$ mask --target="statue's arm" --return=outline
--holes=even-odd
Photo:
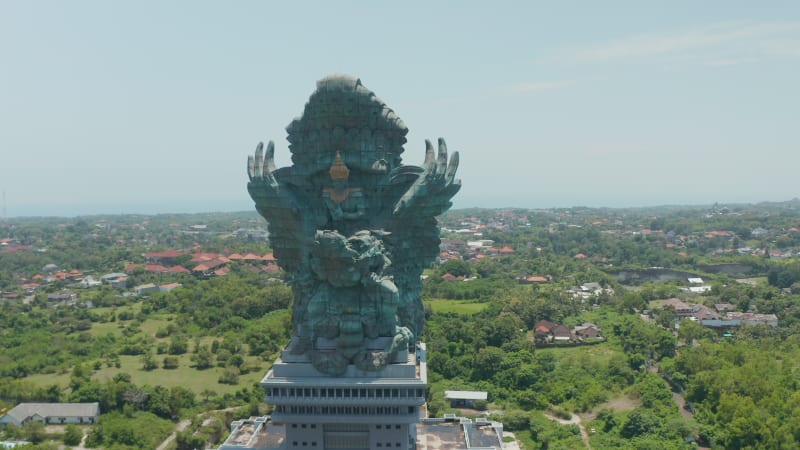
[[[428,216],[434,216],[442,213],[451,205],[450,200],[460,188],[460,180],[454,179],[459,163],[459,152],[453,152],[448,163],[447,147],[443,138],[438,139],[438,154],[435,153],[431,142],[426,139],[426,154],[421,173],[408,189],[396,203],[394,209],[394,216],[401,216],[411,212]]]
[[[251,197],[256,203],[258,210],[268,210],[276,208],[294,211],[298,210],[296,199],[290,190],[277,179],[274,158],[274,143],[269,140],[265,153],[263,143],[258,144],[254,156],[248,156],[247,171],[250,180],[247,187]]]

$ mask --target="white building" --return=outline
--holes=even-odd
[[[96,423],[99,413],[99,403],[20,403],[0,418],[0,424],[13,424],[19,427],[30,421],[35,421],[47,424],[87,424]]]

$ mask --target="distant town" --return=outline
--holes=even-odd
[[[777,448],[799,436],[796,422],[777,420],[791,413],[800,326],[800,201],[778,203],[625,209],[570,208],[542,210],[512,209],[454,210],[440,217],[441,245],[438,261],[423,273],[423,294],[428,325],[422,338],[427,343],[429,382],[425,412],[429,419],[470,420],[471,428],[496,423],[481,443],[494,448],[623,448],[627,445],[666,448]],[[8,446],[99,448],[236,448],[248,428],[273,426],[262,419],[273,411],[259,382],[290,338],[291,283],[268,245],[268,225],[254,213],[93,216],[70,218],[14,218],[0,222],[0,377],[1,441]],[[473,448],[454,434],[453,448]],[[760,418],[745,428],[727,425]]]

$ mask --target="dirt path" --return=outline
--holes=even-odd
[[[673,398],[675,402],[679,408],[681,415],[686,419],[693,419],[693,413],[685,408],[686,404],[685,398],[680,394],[676,392],[673,392]]]
[[[165,440],[156,450],[165,450],[169,445],[176,437],[176,434],[184,430],[191,424],[191,420],[186,419],[179,422],[176,427],[176,430],[168,436]]]
[[[165,440],[156,450],[165,450],[169,445],[175,438],[177,433],[183,431],[191,424],[191,420],[186,419],[179,422],[176,426],[175,431],[168,436]],[[219,412],[223,412],[232,411],[239,407],[230,407],[222,409],[206,411],[200,415],[210,415],[204,421],[202,425],[207,425],[212,418],[210,416],[211,414]]]
[[[570,419],[562,419],[558,417],[552,415],[548,413],[544,413],[545,417],[549,419],[557,422],[563,425],[574,424],[578,426],[580,430],[581,436],[586,448],[590,449],[592,448],[590,444],[589,436],[579,416],[573,413]]]

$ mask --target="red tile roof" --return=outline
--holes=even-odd
[[[192,258],[190,262],[200,262],[209,261],[215,259],[219,256],[217,253],[195,253]]]
[[[219,267],[231,261],[226,258],[218,258],[212,260],[206,261],[199,264],[192,269],[193,272],[203,272]]]
[[[525,279],[529,282],[544,283],[548,282],[548,278],[544,276],[530,276]]]
[[[168,250],[163,252],[156,252],[148,253],[145,255],[149,258],[172,258],[181,256],[185,253],[177,250]]]
[[[280,267],[276,264],[267,264],[262,270],[263,272],[268,273],[273,273],[278,272],[280,271]]]

